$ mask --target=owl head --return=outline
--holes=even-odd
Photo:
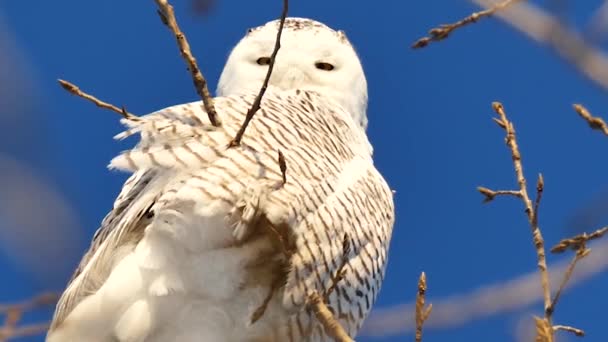
[[[334,30],[319,22],[310,19],[298,18],[287,18],[282,32],[281,43],[269,83],[269,87],[284,90],[310,90],[315,91],[334,100],[351,114],[352,118],[365,130],[367,123],[367,84],[361,63],[354,49],[343,32]],[[250,29],[231,52],[220,78],[217,92],[219,96],[249,93],[259,91],[267,72],[271,54],[274,48],[280,20],[274,20],[256,28]]]

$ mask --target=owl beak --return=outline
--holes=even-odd
[[[284,90],[293,89],[298,88],[299,85],[305,84],[310,81],[310,77],[302,68],[295,64],[287,63],[279,66],[277,62],[276,68],[273,72],[271,79],[276,86]]]

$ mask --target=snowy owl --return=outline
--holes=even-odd
[[[367,84],[360,62],[345,34],[310,19],[288,18],[285,22],[281,45],[266,94],[239,147],[228,147],[258,93],[269,64],[279,22],[274,21],[250,30],[232,51],[220,78],[215,106],[223,124],[219,127],[211,127],[201,102],[176,105],[136,119],[123,119],[128,129],[116,138],[139,135],[139,144],[110,161],[111,168],[132,172],[108,215],[104,219],[88,250],[58,303],[47,342],[92,341],[177,341],[326,341],[330,339],[307,305],[311,293],[328,294],[325,302],[348,334],[354,337],[371,308],[383,279],[394,219],[394,208],[391,190],[373,164],[372,149],[366,135]],[[281,150],[287,167],[285,183],[276,155]],[[332,292],[327,293],[342,263],[344,275]]]

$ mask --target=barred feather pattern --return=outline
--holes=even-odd
[[[296,90],[283,91],[270,87],[263,100],[261,108],[252,121],[240,146],[227,148],[257,94],[236,95],[216,98],[215,105],[224,125],[211,128],[201,102],[196,102],[170,107],[134,121],[122,120],[129,129],[115,137],[121,139],[139,133],[140,143],[112,160],[110,167],[133,172],[106,218],[57,306],[48,341],[78,340],[86,330],[91,341],[192,341],[196,340],[249,341],[327,341],[328,337],[305,304],[311,292],[326,293],[343,259],[343,239],[348,237],[351,247],[347,256],[344,276],[327,299],[328,307],[350,335],[354,337],[371,308],[382,283],[394,219],[394,209],[391,190],[373,165],[371,147],[362,128],[335,102],[314,91]],[[182,336],[183,330],[175,321],[194,319],[180,316],[181,306],[192,302],[191,298],[201,299],[204,313],[201,317],[210,317],[213,306],[214,334],[195,331]],[[131,259],[142,275],[126,287],[116,280]],[[259,321],[251,324],[250,319],[268,292],[272,297]],[[277,150],[283,151],[287,167],[287,181],[284,185],[277,158]],[[205,330],[205,324],[192,324]]]

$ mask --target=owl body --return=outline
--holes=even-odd
[[[378,293],[385,269],[394,213],[391,190],[373,165],[371,147],[364,132],[365,116],[352,114],[362,105],[318,88],[292,87],[304,78],[311,79],[305,72],[291,72],[271,84],[240,145],[228,147],[258,93],[247,88],[233,89],[224,72],[220,85],[222,96],[215,99],[215,106],[223,124],[219,127],[210,127],[202,104],[197,102],[171,107],[135,120],[124,119],[127,129],[119,138],[139,134],[139,145],[115,158],[110,167],[133,172],[93,240],[92,245],[59,302],[47,341],[327,341],[328,336],[307,306],[307,297],[314,292],[324,294],[344,262],[344,277],[327,297],[327,304],[349,334],[355,336]],[[287,170],[283,173],[277,157],[279,150],[283,153]],[[293,29],[304,19],[289,19]],[[350,247],[344,251],[345,239]]]

